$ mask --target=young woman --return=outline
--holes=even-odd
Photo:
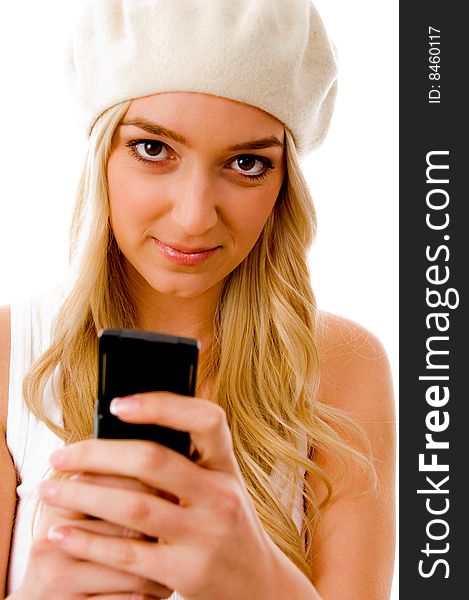
[[[187,600],[283,598],[318,600],[383,600],[389,597],[394,547],[394,417],[390,374],[385,352],[374,336],[353,322],[317,310],[310,284],[306,258],[315,230],[314,209],[297,158],[318,146],[326,133],[334,101],[336,81],[334,53],[315,8],[306,0],[172,0],[106,0],[88,3],[72,40],[69,71],[90,138],[71,231],[71,278],[65,286],[0,311],[0,376],[2,495],[0,569],[10,598],[183,598]],[[197,338],[202,344],[196,399],[156,392],[114,401],[113,410],[124,421],[164,425],[189,432],[195,452],[191,461],[155,443],[135,440],[91,440],[97,373],[97,332],[104,327],[131,327]]]

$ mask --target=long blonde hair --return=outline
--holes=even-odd
[[[317,465],[316,452],[335,456],[344,476],[350,459],[371,470],[369,458],[346,442],[340,432],[360,431],[355,423],[337,410],[317,402],[319,379],[319,359],[315,341],[317,309],[310,283],[307,255],[316,231],[316,217],[309,190],[302,174],[291,133],[286,129],[286,175],[274,208],[257,242],[247,257],[225,280],[213,323],[213,343],[210,351],[201,362],[198,385],[210,380],[212,400],[225,409],[232,434],[234,449],[246,486],[265,529],[282,551],[309,577],[311,570],[308,562],[321,511],[334,498],[332,478]],[[70,253],[72,278],[69,290],[53,324],[51,345],[29,370],[24,381],[24,398],[30,410],[67,444],[92,437],[93,419],[97,380],[97,331],[106,327],[137,327],[137,312],[125,278],[117,245],[110,227],[106,170],[114,132],[130,105],[130,100],[108,109],[97,121],[90,137],[89,148],[77,193],[76,206],[72,222]],[[309,509],[299,533],[292,518],[292,505],[285,506],[270,478],[274,471],[282,483],[302,492]],[[63,417],[63,428],[49,419],[44,404],[44,395],[48,381],[52,383]],[[328,493],[320,505],[311,486],[303,477],[306,472],[322,482]],[[306,454],[301,439],[312,450]]]

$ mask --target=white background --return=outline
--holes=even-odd
[[[389,354],[397,389],[398,324],[398,3],[390,0],[316,0],[316,5],[338,50],[340,74],[340,84],[335,113],[327,139],[323,146],[303,162],[318,214],[318,238],[310,255],[313,284],[320,307],[348,317],[366,326],[382,340]],[[1,174],[0,211],[0,305],[8,303],[14,296],[60,283],[67,268],[67,235],[73,200],[86,146],[86,139],[75,123],[63,75],[64,45],[69,25],[83,1],[46,0],[3,3],[0,27],[0,58],[2,93],[0,98],[1,132],[0,156]],[[398,598],[396,585],[391,599]]]

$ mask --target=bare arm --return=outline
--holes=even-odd
[[[319,344],[321,359],[321,376],[320,401],[343,410],[357,420],[368,436],[379,481],[379,490],[360,495],[365,483],[363,474],[355,467],[351,472],[351,482],[332,505],[325,510],[315,550],[316,556],[311,559],[315,586],[323,600],[388,600],[390,593],[394,560],[395,530],[395,508],[394,489],[395,467],[395,419],[392,383],[389,365],[384,349],[378,340],[365,329],[347,320],[326,314],[322,323]],[[322,457],[322,465],[329,470],[335,469],[332,457]]]
[[[0,594],[3,599],[5,591],[13,522],[16,505],[16,475],[11,456],[6,445],[6,427],[8,400],[9,366],[10,358],[10,312],[8,308],[0,308],[0,315],[0,533]]]

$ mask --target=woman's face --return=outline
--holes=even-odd
[[[140,283],[164,294],[188,298],[198,295],[212,288],[220,288],[225,277],[239,265],[254,246],[275,203],[284,177],[284,131],[282,123],[259,109],[223,98],[197,93],[164,93],[134,100],[115,133],[108,168],[111,222],[115,237],[124,257],[127,272]],[[209,253],[195,251],[214,249]]]

